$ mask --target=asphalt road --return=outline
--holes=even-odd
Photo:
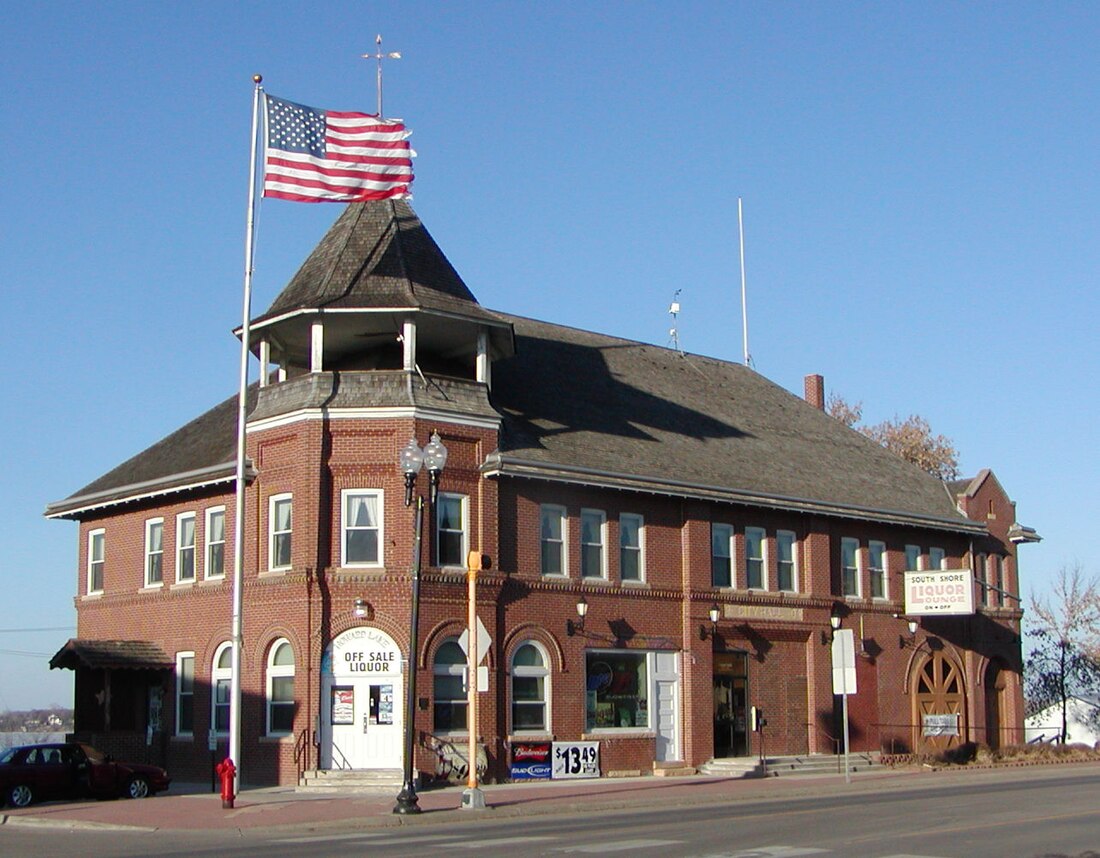
[[[437,855],[521,856],[618,855],[641,858],[688,856],[708,858],[792,858],[796,856],[844,856],[848,858],[1018,858],[1065,856],[1100,858],[1100,770],[1067,768],[1056,770],[1003,770],[989,776],[938,779],[934,786],[806,797],[671,808],[654,807],[597,813],[496,817],[491,812],[436,822],[424,818],[411,825],[385,828],[334,826],[312,830],[268,830],[236,832],[147,832],[0,827],[0,855],[39,858],[159,856],[218,856],[222,858],[260,858]]]

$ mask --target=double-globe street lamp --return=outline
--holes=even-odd
[[[417,494],[414,518],[414,539],[412,565],[411,618],[408,665],[406,676],[406,710],[404,728],[405,749],[404,756],[403,786],[397,797],[393,812],[399,814],[415,814],[420,812],[414,779],[416,693],[419,599],[424,499]],[[440,477],[447,460],[448,451],[442,443],[438,432],[433,432],[428,443],[422,451],[415,440],[410,440],[399,456],[399,463],[405,478],[405,506],[411,506],[417,477],[423,466],[427,466],[429,477],[429,505],[435,505]]]

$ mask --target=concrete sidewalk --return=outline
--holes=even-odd
[[[209,792],[209,785],[179,784],[152,799],[99,801],[49,802],[21,809],[5,808],[0,814],[0,825],[72,828],[121,828],[141,830],[237,830],[283,828],[306,829],[331,826],[380,827],[475,819],[485,813],[497,817],[635,808],[647,806],[673,807],[708,802],[762,800],[830,793],[902,788],[935,775],[916,769],[879,769],[855,773],[848,785],[842,775],[812,775],[756,779],[732,779],[701,776],[620,778],[570,781],[539,781],[483,786],[486,810],[461,810],[463,787],[432,788],[419,792],[420,815],[403,816],[392,813],[397,793],[370,795],[300,791],[292,787],[247,788],[237,797],[233,810],[222,809],[219,794]]]

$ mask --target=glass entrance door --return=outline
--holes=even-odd
[[[747,756],[749,752],[747,722],[747,655],[741,652],[715,653],[713,684],[714,702],[714,758]]]

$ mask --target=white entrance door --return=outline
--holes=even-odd
[[[322,665],[323,685],[321,745],[321,766],[330,769],[396,769],[402,766],[403,684],[401,654],[394,640],[381,629],[359,627],[345,632],[336,638],[326,653]]]
[[[679,690],[678,657],[676,653],[657,652],[656,657],[655,682],[656,704],[656,737],[655,760],[660,762],[677,761],[682,759],[679,744]]]

